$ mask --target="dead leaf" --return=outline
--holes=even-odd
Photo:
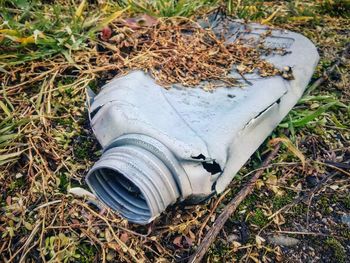
[[[232,244],[233,248],[233,252],[237,252],[239,248],[240,246],[241,248],[241,243],[237,242],[238,241],[233,241]]]
[[[7,196],[6,200],[6,204],[9,206],[11,206],[11,202],[12,204],[11,200],[12,202],[11,196]]]
[[[140,27],[141,26],[137,24],[137,19],[135,18],[126,18],[128,19],[124,19],[123,24],[128,27],[132,29],[139,29]]]
[[[262,262],[258,259],[259,255],[258,253],[251,253],[249,256],[250,260],[251,258],[255,263],[259,263]]]
[[[259,179],[258,179],[256,183],[256,187],[259,191],[263,185],[264,187],[264,183],[265,184],[263,180]]]
[[[125,232],[120,235],[120,240],[124,243],[126,243],[129,239],[129,237],[127,233]]]
[[[263,244],[266,240],[258,235],[256,235],[256,244],[258,248],[261,248]]]
[[[277,214],[273,219],[274,223],[277,225],[281,225],[285,224],[285,219],[282,214]]]
[[[117,242],[108,242],[107,245],[108,247],[116,251],[117,251],[121,248],[120,247]]]
[[[236,68],[239,73],[244,73],[247,68],[248,67],[242,64],[241,64],[236,67]]]
[[[257,207],[261,208],[264,215],[264,216],[268,217],[272,215],[273,213],[271,209],[267,204],[263,204],[262,206],[258,205]]]
[[[277,262],[282,262],[283,258],[282,251],[280,247],[278,246],[276,247],[275,247],[274,251],[275,253]]]
[[[298,192],[300,192],[302,189],[302,184],[299,182],[295,187]]]
[[[77,18],[81,17],[82,15],[82,13],[86,4],[86,0],[82,0],[82,1],[76,10],[75,15]]]
[[[328,187],[332,189],[332,190],[336,190],[340,187],[337,185],[332,185]]]
[[[31,231],[33,228],[33,226],[28,222],[24,222],[23,224],[27,230]]]
[[[106,227],[105,232],[105,238],[107,242],[111,242],[113,239],[112,235],[108,229]]]
[[[146,14],[145,14],[143,15],[142,15],[138,21],[138,25],[139,24],[143,26],[149,27],[157,25],[158,21],[156,18]]]
[[[101,38],[103,41],[107,41],[111,38],[112,34],[112,31],[110,27],[106,26],[101,30]]]
[[[142,16],[131,18],[124,19],[124,25],[132,29],[139,29],[142,27],[150,27],[154,26],[158,24],[158,20],[155,18],[146,14],[143,14]]]
[[[182,236],[178,236],[173,240],[173,244],[180,248],[182,248],[183,247],[182,242]]]
[[[278,180],[276,175],[271,175],[267,177],[266,183],[267,187],[271,190],[278,196],[282,196],[284,193],[284,191],[279,188],[278,185]]]

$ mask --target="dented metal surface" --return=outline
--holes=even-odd
[[[265,44],[271,47],[281,47],[288,51],[285,55],[270,55],[267,59],[279,68],[287,66],[292,67],[295,80],[288,81],[278,76],[263,78],[254,73],[244,77],[251,83],[243,88],[221,87],[210,93],[199,88],[186,88],[176,85],[169,89],[162,88],[148,75],[140,71],[134,71],[125,76],[114,79],[102,88],[101,92],[91,100],[90,112],[92,129],[104,150],[102,157],[88,173],[87,182],[95,194],[109,206],[131,221],[142,224],[150,222],[170,205],[179,200],[188,200],[195,202],[224,190],[238,171],[266,138],[298,101],[311,78],[319,58],[315,46],[306,38],[299,34],[287,31],[274,30],[265,40]],[[260,25],[249,25],[249,34],[245,25],[235,22],[229,22],[227,29],[229,41],[233,41],[237,36],[250,38],[266,32],[266,28]],[[232,75],[237,78],[242,78],[233,70]],[[217,30],[222,30],[219,24]]]

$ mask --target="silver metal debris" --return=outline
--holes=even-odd
[[[100,159],[89,172],[86,179],[88,184],[97,197],[110,207],[132,222],[143,224],[149,223],[170,205],[176,202],[185,200],[195,203],[224,190],[238,171],[298,101],[311,78],[319,58],[316,48],[308,39],[297,33],[273,29],[271,34],[265,40],[265,46],[283,48],[289,53],[282,55],[271,55],[266,58],[278,68],[292,67],[294,79],[289,81],[279,76],[264,78],[254,74],[244,76],[252,83],[242,88],[218,88],[213,92],[207,92],[199,88],[184,88],[178,85],[168,89],[162,88],[148,75],[140,71],[134,71],[125,76],[114,79],[102,88],[101,92],[91,99],[90,115],[92,128],[104,151]],[[249,34],[245,25],[237,22],[230,22],[227,29],[231,36],[228,41],[232,41],[238,36],[247,38],[256,37],[267,31],[267,27],[251,23]],[[239,75],[232,71],[232,76],[241,79]]]

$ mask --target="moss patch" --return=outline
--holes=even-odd
[[[264,214],[262,210],[258,208],[259,209],[256,209],[253,215],[249,218],[249,222],[260,227],[264,226],[268,223],[268,219],[267,218]]]
[[[325,242],[326,247],[330,250],[331,250],[334,257],[334,262],[336,262],[341,263],[346,262],[346,257],[347,257],[345,249],[341,243],[337,240],[334,238],[328,238]]]

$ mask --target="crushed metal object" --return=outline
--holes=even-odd
[[[103,149],[103,154],[89,172],[86,178],[88,185],[99,199],[131,222],[142,224],[148,223],[161,214],[169,205],[185,200],[196,203],[224,190],[239,170],[259,146],[282,120],[297,102],[302,95],[316,67],[319,57],[315,46],[304,36],[289,31],[271,30],[264,26],[254,24],[246,25],[231,20],[223,26],[214,23],[213,32],[225,32],[228,43],[238,38],[247,40],[251,45],[264,34],[264,45],[274,50],[284,50],[283,54],[276,52],[265,54],[264,59],[286,74],[293,72],[293,76],[288,80],[279,75],[264,78],[256,71],[241,76],[234,67],[227,76],[238,80],[244,87],[233,88],[228,84],[211,92],[198,88],[187,88],[178,84],[169,89],[164,89],[149,75],[140,70],[133,71],[124,76],[115,78],[101,89],[98,95],[91,97],[89,110],[92,128]]]

